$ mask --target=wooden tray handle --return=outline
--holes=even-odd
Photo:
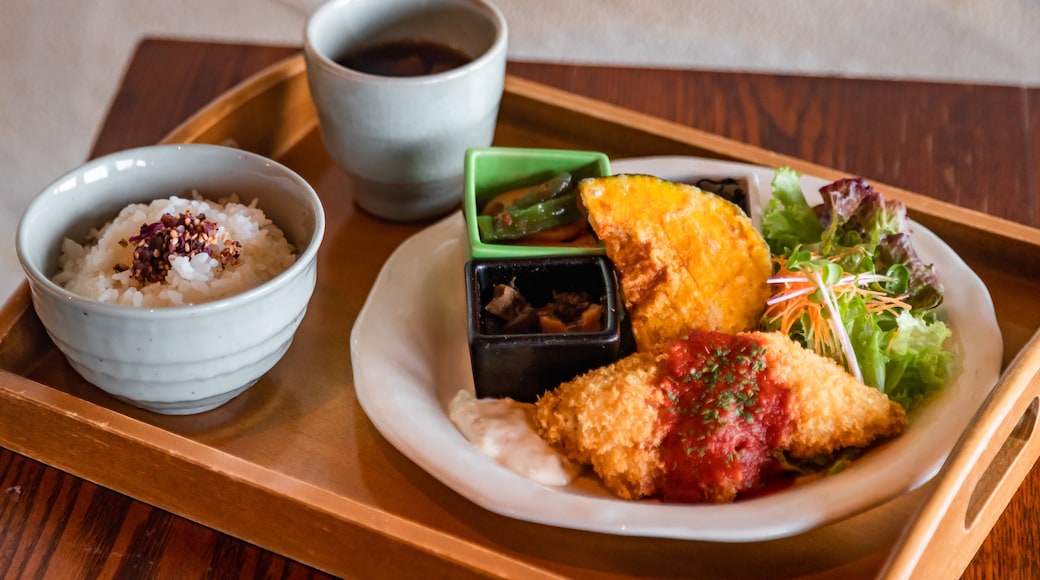
[[[882,571],[882,578],[956,578],[962,573],[1032,467],[1040,452],[1040,428],[1038,424],[1040,401],[1040,331],[1038,331],[1014,359],[953,450],[935,481],[935,488],[906,529]]]

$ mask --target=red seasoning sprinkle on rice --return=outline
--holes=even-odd
[[[236,196],[216,203],[197,196],[192,199],[172,197],[145,204],[133,204],[123,209],[115,219],[98,230],[92,231],[84,244],[66,238],[59,259],[59,272],[53,280],[73,293],[104,302],[140,307],[184,306],[220,299],[252,288],[276,276],[296,260],[295,252],[280,229],[272,223],[254,201],[248,205],[240,204]]]

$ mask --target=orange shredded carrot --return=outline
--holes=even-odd
[[[776,256],[774,260],[778,266],[770,282],[775,288],[764,315],[769,322],[778,326],[778,330],[789,335],[796,324],[800,322],[805,326],[805,334],[812,342],[811,348],[818,353],[837,358],[844,359],[839,337],[835,336],[824,302],[814,298],[822,288],[822,280],[808,271],[788,269],[786,257]],[[837,283],[826,286],[836,298],[854,294],[863,297],[866,309],[874,313],[911,308],[901,297],[892,296],[884,292],[862,287],[861,284],[883,280],[881,276],[867,276],[845,275]]]

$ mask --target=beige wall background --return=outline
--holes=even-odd
[[[496,0],[510,23],[510,58],[524,60],[739,70],[1040,86],[1040,0],[790,0],[783,2],[764,0]],[[305,19],[322,0],[0,0],[0,199],[0,300],[4,300],[23,278],[14,256],[13,237],[18,217],[31,197],[62,173],[84,161],[136,42],[146,36],[300,45]]]

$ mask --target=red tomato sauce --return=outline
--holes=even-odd
[[[752,337],[704,331],[674,343],[667,353],[666,368],[661,384],[669,400],[660,412],[666,431],[660,450],[665,472],[657,483],[665,501],[691,503],[732,501],[739,496],[751,497],[782,484],[780,465],[773,453],[788,424],[787,400],[790,391],[774,381],[766,371],[763,346]]]

